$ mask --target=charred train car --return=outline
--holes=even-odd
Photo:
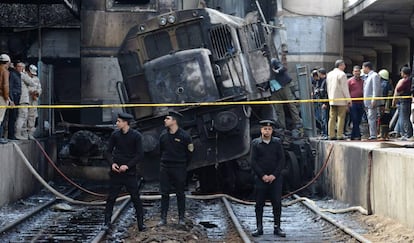
[[[272,75],[270,59],[277,56],[272,33],[253,17],[249,17],[249,21],[208,8],[196,9],[175,11],[154,17],[140,23],[131,28],[123,41],[117,56],[123,79],[117,86],[121,102],[133,104],[150,104],[143,107],[126,108],[127,112],[133,114],[136,122],[134,126],[142,132],[145,157],[139,169],[141,174],[148,180],[157,179],[159,168],[159,136],[162,130],[164,117],[170,109],[178,110],[185,115],[180,125],[191,134],[195,146],[193,160],[188,166],[188,170],[200,183],[200,189],[205,192],[220,190],[227,192],[249,192],[252,188],[252,175],[248,158],[252,138],[259,135],[258,121],[262,119],[277,119],[273,105],[247,105],[205,106],[185,105],[189,103],[228,101],[253,101],[270,99],[270,92],[262,88],[268,83]],[[288,137],[289,131],[277,130],[284,142],[287,160],[286,173],[291,187],[297,187],[309,171],[313,161],[309,143],[304,139]],[[82,130],[75,133],[66,148],[62,153],[90,165],[88,158],[100,158],[108,133],[99,129],[91,132]],[[161,104],[177,104],[174,106],[166,106]]]
[[[128,103],[183,104],[197,102],[234,101],[251,100],[263,100],[270,97],[270,93],[259,88],[271,79],[270,58],[277,55],[272,47],[274,43],[268,30],[258,21],[249,22],[243,19],[222,13],[212,9],[199,9],[175,11],[152,18],[131,28],[118,52],[118,59],[123,77],[123,89],[119,89],[123,100]],[[147,157],[142,169],[150,174],[157,169],[153,162],[158,158],[158,139],[167,109],[177,109],[185,115],[181,125],[192,135],[195,147],[193,160],[187,169],[196,172],[204,190],[215,188],[217,184],[226,185],[228,190],[247,183],[242,178],[248,180],[250,176],[248,161],[244,158],[249,153],[251,137],[258,134],[257,120],[262,119],[277,119],[272,105],[258,106],[235,105],[235,106],[168,107],[163,106],[153,107],[139,107],[129,110],[136,118],[138,128],[142,131],[144,138],[144,147]]]

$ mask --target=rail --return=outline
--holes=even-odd
[[[243,229],[239,221],[234,213],[233,209],[232,209],[230,204],[226,198],[227,197],[223,197],[221,198],[232,221],[237,231],[243,242],[244,243],[250,243],[252,242]]]
[[[130,202],[132,200],[129,198],[127,199],[125,199],[123,203],[120,206],[113,214],[111,220],[111,224],[115,222],[115,220],[119,217],[121,213],[126,207]],[[102,242],[106,234],[106,230],[104,229],[100,230],[97,235],[91,242],[93,243],[97,243]]]
[[[322,212],[321,211],[321,210],[314,205],[305,200],[304,199],[301,203],[316,214],[326,221],[333,225],[360,242],[365,243],[371,243],[371,241],[370,241],[358,233],[351,229],[335,221]],[[296,194],[292,196],[296,199],[297,199],[301,198]]]

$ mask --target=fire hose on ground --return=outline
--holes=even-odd
[[[17,144],[12,143],[25,164],[32,173],[33,173],[37,180],[57,197],[74,204],[93,205],[104,205],[106,201],[100,201],[86,202],[72,199],[58,192],[52,187],[40,176],[27,159]],[[227,194],[215,194],[213,195],[186,195],[186,198],[198,200],[211,200],[215,199],[226,198],[234,202],[246,205],[255,205],[255,202],[238,199]],[[40,149],[48,161],[55,170],[73,185],[77,188],[92,195],[106,197],[106,195],[93,192],[82,187],[71,180],[58,168],[48,155],[40,143],[36,140],[35,140]],[[327,156],[321,168],[312,180],[302,187],[290,193],[283,196],[285,198],[290,196],[304,189],[316,181],[321,175],[327,166],[333,150],[333,145],[331,145]],[[353,211],[359,211],[361,214],[368,215],[368,211],[359,206],[338,210],[330,209],[320,209],[323,211],[333,213],[345,213]],[[287,207],[302,201],[306,201],[316,206],[316,204],[311,200],[305,197],[301,197],[288,202],[283,202],[282,206]],[[162,195],[141,195],[141,199],[146,200],[160,200]],[[129,195],[118,197],[117,202],[131,197]],[[171,196],[175,196],[175,194],[171,194]],[[270,206],[270,203],[265,204]]]

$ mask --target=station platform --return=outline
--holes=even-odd
[[[24,163],[23,160],[16,150],[14,144],[18,146],[32,165],[39,173],[43,178],[48,179],[53,175],[53,171],[49,167],[45,161],[44,157],[34,141],[28,140],[10,140],[10,142],[6,144],[0,144],[0,207],[10,202],[12,202],[31,195],[37,190],[41,188],[40,184],[36,178],[31,173]],[[55,157],[56,153],[54,148],[55,144],[52,139],[47,139],[39,141],[44,147],[48,148],[47,151],[52,157]]]
[[[316,150],[315,168],[316,171],[323,166],[324,162],[327,161],[327,166],[317,184],[320,189],[329,196],[352,205],[358,205],[363,207],[373,214],[376,214],[394,219],[414,229],[414,218],[410,216],[414,209],[414,141],[377,141],[373,142],[369,141],[331,141],[312,139],[312,144]],[[328,154],[332,148],[331,155]]]

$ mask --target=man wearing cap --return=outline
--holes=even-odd
[[[186,168],[191,159],[194,148],[191,137],[186,131],[179,127],[179,122],[183,115],[174,111],[170,111],[164,120],[164,122],[166,129],[160,134],[160,152],[161,156],[160,173],[160,189],[162,197],[161,200],[161,220],[159,225],[167,225],[167,216],[169,205],[169,195],[171,192],[171,186],[174,186],[176,192],[179,221],[177,222],[181,225],[185,224],[184,218],[185,212],[185,198],[184,191],[187,172]]]
[[[130,122],[133,118],[133,116],[127,113],[120,113],[117,118],[116,125],[118,129],[112,133],[108,143],[108,148],[105,155],[111,166],[110,175],[110,186],[105,211],[105,227],[109,229],[111,222],[112,213],[115,201],[123,186],[130,195],[136,212],[137,223],[139,231],[144,231],[146,228],[143,222],[143,208],[139,193],[139,189],[136,168],[137,164],[143,160],[142,134],[130,127]]]
[[[255,237],[263,235],[263,208],[266,200],[268,196],[273,206],[274,226],[274,234],[283,237],[287,236],[280,227],[281,207],[282,181],[281,171],[285,163],[285,157],[283,147],[280,139],[272,136],[273,130],[275,123],[270,120],[264,120],[260,121],[261,129],[261,136],[253,140],[251,144],[251,164],[256,177],[255,176],[256,194],[256,204],[255,206],[257,230],[251,234]]]
[[[38,105],[38,101],[39,97],[41,94],[42,90],[40,81],[38,77],[37,76],[37,67],[33,64],[29,66],[29,76],[32,78],[33,86],[29,86],[29,105],[36,106]],[[28,109],[28,115],[27,128],[29,135],[29,137],[33,137],[36,129],[35,125],[36,121],[36,119],[38,116],[38,112],[36,107],[33,107]]]
[[[6,110],[5,106],[9,105],[10,104],[9,91],[9,73],[8,69],[10,62],[10,58],[9,56],[5,54],[1,54],[0,57],[0,143],[7,143],[7,140],[3,138],[3,121],[5,114]]]

